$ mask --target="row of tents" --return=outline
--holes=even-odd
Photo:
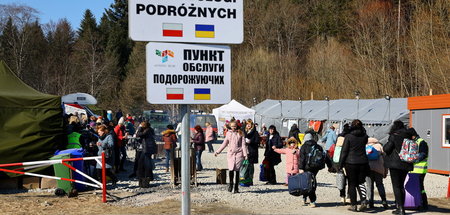
[[[333,125],[340,131],[345,123],[349,123],[354,119],[360,119],[364,124],[369,135],[378,139],[383,140],[387,139],[389,129],[393,121],[398,120],[408,123],[409,117],[409,111],[407,108],[407,98],[383,98],[381,99],[360,99],[320,100],[295,101],[289,100],[272,100],[268,99],[250,108],[247,107],[234,100],[227,104],[213,110],[213,116],[214,114],[220,128],[233,117],[240,120],[245,119],[251,119],[260,125],[258,127],[273,125],[277,127],[282,136],[287,136],[292,125],[297,124],[302,132],[306,130],[309,126],[315,125],[316,130],[320,131],[327,127]],[[219,128],[219,135],[223,133]]]

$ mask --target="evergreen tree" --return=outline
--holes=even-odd
[[[84,37],[92,33],[97,33],[98,31],[98,30],[95,18],[91,11],[88,9],[87,9],[84,14],[83,18],[81,22],[80,27],[77,32],[79,37]]]
[[[16,67],[13,65],[15,65],[14,54],[13,56],[14,50],[14,45],[13,41],[18,35],[18,31],[15,25],[14,25],[11,17],[9,17],[3,29],[3,32],[1,36],[0,34],[0,45],[1,49],[0,52],[0,56],[11,69],[15,72]]]

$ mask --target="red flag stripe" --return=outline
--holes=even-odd
[[[163,30],[163,36],[176,37],[183,37],[183,31],[181,30]]]
[[[184,99],[184,95],[182,94],[167,94],[167,95],[166,99],[171,100],[182,100]]]

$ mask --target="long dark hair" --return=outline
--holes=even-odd
[[[404,129],[405,127],[404,123],[402,121],[398,120],[394,121],[392,126],[391,127],[389,134],[391,135],[395,133],[397,131],[401,129]]]
[[[271,128],[273,130],[273,134],[278,134],[278,131],[277,131],[275,126],[274,125],[270,125],[268,129],[270,130]]]

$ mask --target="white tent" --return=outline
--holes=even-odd
[[[222,106],[213,110],[213,114],[216,118],[218,129],[219,127],[218,131],[219,135],[223,135],[223,130],[221,129],[224,125],[226,121],[231,119],[233,117],[237,120],[250,119],[254,120],[255,110],[252,109],[245,106],[241,104],[235,100],[233,100],[229,102],[229,103]]]

